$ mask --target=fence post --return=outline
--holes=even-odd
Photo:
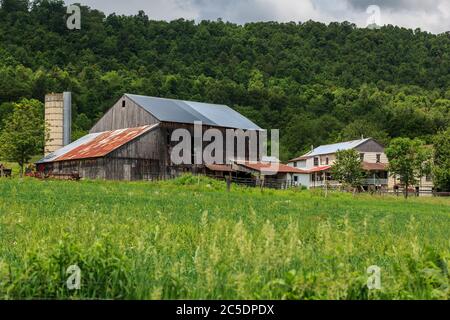
[[[230,192],[231,188],[231,178],[228,174],[228,176],[226,176],[227,192]]]

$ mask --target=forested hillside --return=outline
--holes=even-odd
[[[217,21],[196,22],[180,20],[170,22],[152,21],[142,12],[134,16],[105,15],[97,10],[82,7],[82,29],[72,31],[66,28],[66,9],[62,1],[41,0],[30,2],[23,0],[3,0],[0,12],[0,120],[12,111],[12,103],[24,98],[43,99],[45,93],[69,90],[74,93],[74,135],[80,136],[125,92],[227,104],[246,115],[262,127],[281,129],[283,159],[295,156],[312,146],[343,139],[357,138],[362,134],[387,142],[395,136],[420,137],[429,143],[436,133],[450,126],[450,33],[436,35],[421,31],[389,26],[377,30],[363,29],[349,23],[333,23],[329,25],[310,21],[302,23],[255,23],[239,25]]]

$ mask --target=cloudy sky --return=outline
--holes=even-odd
[[[412,28],[420,28],[435,33],[450,31],[450,0],[79,0],[67,1],[66,3],[78,2],[100,10],[108,14],[114,12],[121,14],[135,14],[140,10],[144,10],[151,19],[171,20],[179,18],[192,19],[198,21],[204,19],[215,20],[220,17],[225,21],[240,23],[259,21],[306,21],[310,19],[327,23],[333,21],[350,21],[355,23],[359,26],[365,26],[373,22],[380,24],[392,24]]]

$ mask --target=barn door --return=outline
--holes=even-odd
[[[131,181],[131,165],[129,164],[124,164],[124,180],[129,181]]]

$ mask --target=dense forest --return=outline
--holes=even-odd
[[[43,100],[45,93],[68,90],[74,93],[74,138],[82,135],[124,92],[207,102],[226,104],[243,113],[262,127],[281,129],[282,159],[298,156],[311,146],[369,135],[385,143],[395,137],[419,137],[430,144],[437,133],[450,126],[450,33],[437,34],[391,26],[374,29],[359,28],[348,22],[327,25],[313,21],[284,23],[269,22],[240,25],[219,21],[203,21],[198,23],[181,19],[170,22],[149,20],[143,11],[134,16],[106,15],[102,12],[82,6],[81,30],[70,30],[66,27],[67,13],[63,1],[39,0],[2,0],[0,12],[0,121],[12,111],[13,103],[25,98]]]

